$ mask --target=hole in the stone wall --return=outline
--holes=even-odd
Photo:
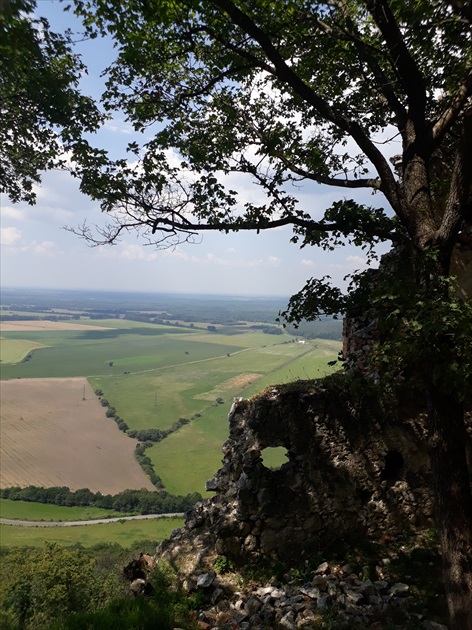
[[[384,467],[380,475],[381,481],[386,481],[390,483],[394,483],[402,478],[402,474],[404,465],[404,459],[401,453],[395,450],[387,451]]]
[[[267,447],[261,451],[261,456],[263,465],[267,468],[272,470],[276,470],[280,469],[283,464],[287,463],[288,456],[288,452],[286,448],[281,446],[276,447]]]
[[[371,491],[365,489],[357,488],[356,490],[356,494],[357,496],[360,500],[363,505],[365,505],[369,502],[372,497],[372,492],[369,492]]]

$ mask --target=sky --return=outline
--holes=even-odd
[[[335,286],[345,286],[344,277],[353,271],[366,269],[365,252],[352,247],[342,247],[328,253],[313,247],[301,249],[289,241],[293,233],[289,227],[263,232],[230,234],[206,233],[198,244],[182,244],[174,249],[158,250],[136,237],[128,236],[115,246],[89,247],[86,242],[64,228],[88,223],[101,225],[104,219],[98,204],[80,193],[78,183],[67,172],[53,171],[44,174],[41,185],[37,190],[37,202],[33,207],[25,203],[12,204],[6,195],[0,193],[1,266],[0,271],[1,286],[10,287],[216,294],[289,296],[301,289],[310,277],[330,276]],[[97,39],[81,44],[79,50],[89,70],[82,83],[83,91],[98,99],[103,83],[100,73],[113,58],[113,49],[107,41]],[[333,201],[342,197],[344,192],[312,183],[301,189],[305,209],[318,219]],[[126,121],[116,118],[106,123],[100,134],[100,142],[113,153],[117,152],[133,139],[133,131]],[[67,27],[78,30],[79,26],[70,13],[64,14],[58,0],[38,0],[38,13],[49,18],[52,30],[60,31]],[[380,195],[372,197],[370,191],[352,191],[346,196],[381,208],[384,201]],[[238,182],[248,197],[259,193],[247,183]],[[383,245],[380,252],[388,251],[388,245]]]

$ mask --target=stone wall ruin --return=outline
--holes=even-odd
[[[423,413],[414,407],[409,411],[384,404],[360,391],[361,402],[354,406],[352,392],[343,391],[341,374],[327,380],[300,382],[271,388],[252,400],[235,400],[229,416],[229,438],[224,445],[222,467],[206,487],[216,493],[212,498],[199,503],[187,514],[185,527],[174,532],[172,540],[176,545],[191,540],[219,554],[244,561],[262,556],[280,560],[301,560],[314,552],[327,549],[336,541],[368,537],[380,539],[385,533],[392,537],[409,530],[433,526],[433,504],[429,488],[429,469]],[[266,447],[282,446],[287,450],[288,461],[277,470],[270,470],[264,466],[261,454]],[[164,543],[161,552],[170,544]]]

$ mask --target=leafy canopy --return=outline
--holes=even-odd
[[[73,0],[74,11],[82,17],[89,36],[111,35],[117,49],[117,60],[108,70],[103,102],[106,111],[122,111],[143,140],[129,143],[129,156],[114,162],[92,147],[77,168],[84,192],[99,200],[112,221],[98,234],[86,225],[79,232],[93,242],[114,243],[125,231],[138,230],[151,242],[163,247],[191,240],[206,230],[261,230],[292,224],[294,242],[330,249],[349,241],[370,251],[378,241],[412,241],[413,245],[447,241],[450,250],[464,217],[462,197],[443,221],[461,129],[468,111],[472,84],[470,49],[470,15],[462,3],[444,0],[380,0],[313,2],[302,0],[280,0],[252,2],[223,0],[128,0],[112,7],[106,0]],[[342,198],[323,213],[308,202],[302,186],[311,182],[340,189]],[[353,188],[379,193],[380,207],[369,206],[346,197]],[[249,181],[252,187],[249,200],[246,189]]]
[[[379,241],[392,241],[410,261],[409,274],[419,269],[419,287],[399,283],[409,296],[392,287],[378,286],[374,295],[370,275],[353,277],[356,294],[345,295],[325,278],[312,278],[292,300],[284,315],[288,320],[313,319],[323,313],[337,313],[383,301],[392,307],[383,317],[402,321],[403,332],[416,329],[418,343],[426,343],[423,333],[441,328],[424,318],[440,312],[431,305],[444,299],[444,329],[455,330],[463,341],[470,334],[463,300],[454,301],[462,316],[451,315],[449,283],[440,279],[448,275],[450,256],[456,244],[466,237],[471,218],[472,139],[470,13],[465,4],[447,0],[365,0],[333,1],[277,0],[252,2],[241,0],[128,0],[112,7],[106,0],[73,0],[74,11],[82,17],[89,36],[111,35],[117,49],[117,61],[108,68],[103,104],[107,111],[122,110],[138,135],[128,146],[129,156],[113,161],[92,148],[75,170],[81,178],[83,191],[100,201],[111,222],[98,233],[86,225],[76,231],[93,243],[115,243],[125,232],[137,230],[150,242],[162,247],[193,240],[204,231],[264,230],[291,224],[293,242],[330,250],[349,242],[364,248],[370,257]],[[315,207],[302,186],[315,183],[340,190],[340,199],[326,209]],[[376,194],[377,205],[367,205],[348,197],[351,190],[365,190]],[[428,277],[434,275],[439,283],[428,299]],[[414,310],[426,300],[428,307],[419,313]]]
[[[13,202],[25,201],[31,204],[35,201],[34,185],[39,184],[41,171],[65,165],[65,152],[72,142],[77,143],[82,132],[95,129],[101,117],[96,106],[92,100],[80,94],[78,87],[80,76],[86,69],[72,50],[72,41],[70,33],[62,35],[51,32],[47,19],[33,16],[36,6],[35,0],[7,0],[0,5],[0,192],[6,192]]]

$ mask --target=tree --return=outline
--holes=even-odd
[[[30,550],[22,548],[15,548],[2,559],[2,587],[1,591],[2,611],[8,627],[46,627],[74,613],[97,608],[102,602],[110,599],[112,594],[110,587],[117,586],[110,583],[107,593],[106,581],[96,573],[93,558],[82,550],[72,550],[61,547],[54,543],[46,543],[42,549]]]
[[[286,225],[293,225],[293,242],[330,249],[347,241],[366,248],[369,254],[379,241],[392,241],[400,253],[393,287],[358,276],[354,299],[364,307],[374,299],[387,325],[394,323],[396,337],[389,341],[401,365],[413,366],[427,398],[432,479],[444,564],[444,575],[452,628],[472,628],[472,502],[465,450],[464,399],[472,374],[472,319],[469,300],[457,293],[450,277],[453,258],[470,245],[472,154],[472,76],[470,55],[471,11],[461,0],[336,0],[325,2],[298,0],[181,0],[126,0],[112,7],[106,0],[74,0],[75,12],[83,17],[87,33],[111,35],[118,48],[117,61],[110,67],[103,103],[106,110],[123,110],[137,132],[143,132],[143,143],[133,141],[128,147],[131,159],[110,160],[82,140],[75,145],[75,172],[81,179],[81,190],[99,201],[111,219],[108,227],[96,233],[88,225],[76,230],[92,242],[113,243],[128,231],[139,230],[149,242],[165,247],[192,240],[205,231],[265,230]],[[291,303],[288,318],[344,312],[353,301],[323,279],[311,279]],[[383,209],[342,197],[321,215],[305,205],[299,187],[308,181],[339,189],[342,196],[355,189],[375,192]],[[243,187],[248,178],[264,192],[265,202],[240,202],[239,192],[228,185],[228,176],[237,174]]]
[[[52,32],[46,19],[32,16],[36,6],[35,0],[0,0],[0,192],[6,192],[13,202],[25,201],[34,204],[35,194],[33,186],[41,182],[40,171],[66,166],[65,155],[73,139],[77,150],[82,132],[94,130],[102,118],[92,99],[82,95],[78,89],[79,77],[86,69],[72,50],[71,34],[60,35]]]

